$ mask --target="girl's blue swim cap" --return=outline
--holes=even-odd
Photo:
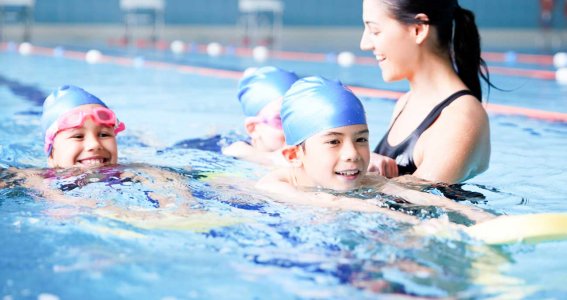
[[[272,101],[280,99],[291,86],[299,77],[294,73],[271,66],[266,66],[258,69],[240,80],[238,88],[238,97],[243,111],[246,116],[256,116],[266,105]]]
[[[107,107],[105,103],[95,96],[78,87],[70,85],[64,85],[53,91],[45,100],[43,104],[43,110],[41,118],[41,123],[44,134],[48,128],[63,114],[78,106],[90,104],[98,104]]]
[[[313,76],[298,80],[287,92],[284,96],[281,111],[282,124],[287,145],[299,145],[308,138],[322,131],[345,126],[363,124],[367,124],[365,110],[360,100],[346,87],[337,81],[333,81],[317,76]]]

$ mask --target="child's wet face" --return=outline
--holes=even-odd
[[[307,176],[311,180],[313,185],[331,189],[343,191],[353,189],[359,187],[363,178],[367,171],[370,157],[370,153],[368,141],[368,129],[367,125],[351,125],[324,131],[307,139],[302,150],[303,154],[301,159],[304,170]]]
[[[104,165],[117,164],[117,144],[113,127],[97,125],[91,118],[87,118],[82,127],[73,128],[61,131],[55,137],[51,154],[48,160],[49,166],[55,168],[84,167],[92,167]]]
[[[272,152],[282,148],[285,144],[285,137],[282,130],[274,128],[269,125],[265,124],[257,124],[256,128],[258,135],[257,133],[258,138],[254,142],[254,147],[257,147],[260,151]]]
[[[281,149],[285,144],[285,137],[281,125],[280,111],[282,100],[277,100],[271,102],[264,107],[257,116],[257,121],[255,127],[254,146],[262,151],[272,152]]]

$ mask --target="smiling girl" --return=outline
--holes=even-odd
[[[57,89],[48,96],[44,102],[41,122],[45,135],[44,149],[48,157],[48,165],[53,168],[89,167],[116,164],[118,157],[116,135],[125,129],[125,125],[117,119],[115,114],[100,99],[80,88],[75,86],[66,85]]]

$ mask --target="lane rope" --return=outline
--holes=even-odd
[[[173,70],[183,73],[203,76],[237,80],[241,78],[243,72],[203,67],[198,67],[158,61],[144,61],[143,67],[161,70]],[[484,106],[490,114],[503,115],[519,116],[546,121],[567,123],[567,113],[556,112],[497,104],[488,103]],[[353,86],[349,86],[353,92],[360,96],[393,100],[399,99],[403,93],[398,91],[394,91],[381,89]],[[116,56],[102,55],[100,59],[100,63],[114,64],[129,67],[136,67],[136,62],[134,58]],[[79,60],[85,61],[86,52],[68,50],[64,50],[61,56],[68,59]],[[54,56],[54,48],[34,46],[29,54],[45,56]],[[6,49],[6,43],[0,43],[0,50]]]

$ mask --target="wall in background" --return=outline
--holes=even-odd
[[[285,0],[284,26],[362,26],[361,20],[362,0]],[[36,23],[84,23],[88,24],[121,23],[121,13],[119,7],[119,0],[37,0],[34,14]],[[475,12],[479,26],[483,28],[536,28],[540,27],[539,18],[539,1],[533,0],[460,0],[461,6],[471,9]],[[181,25],[231,25],[236,23],[238,18],[238,0],[166,0],[165,20],[166,24]],[[565,0],[556,0],[556,8],[554,12],[553,28],[567,28],[567,22],[563,13]]]

